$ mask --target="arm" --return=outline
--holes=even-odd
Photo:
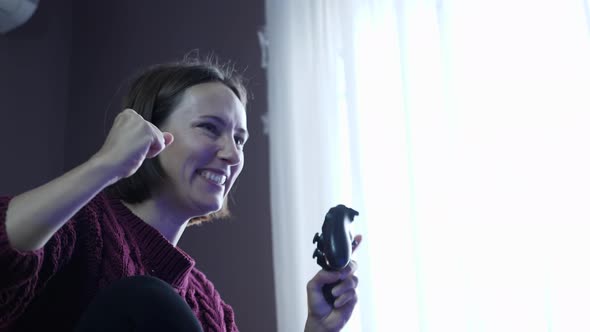
[[[31,251],[41,249],[53,235],[85,205],[111,182],[112,178],[108,174],[106,164],[98,158],[93,158],[60,177],[46,184],[17,196],[10,201],[6,215],[6,231],[8,239],[13,248],[20,251]]]
[[[107,186],[122,178],[133,175],[146,158],[150,158],[161,152],[173,139],[172,135],[163,133],[132,110],[127,110],[118,115],[102,149],[88,161],[53,181],[11,199],[0,198],[0,268],[3,272],[0,276],[0,330],[8,326],[22,314],[53,275],[57,274],[62,267],[68,263],[76,245],[77,234],[73,222],[68,222],[81,210],[84,215],[88,202]]]
[[[88,161],[60,177],[42,186],[15,197],[10,203],[6,217],[6,230],[9,241],[13,248],[22,251],[28,251],[42,248],[53,235],[74,215],[95,196],[106,187],[124,177],[130,176],[136,172],[146,158],[156,157],[174,138],[169,133],[165,135],[135,112],[128,109],[118,115],[104,145],[99,152]]]

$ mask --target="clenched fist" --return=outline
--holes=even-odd
[[[146,120],[132,109],[126,109],[117,115],[104,144],[95,156],[107,165],[115,182],[121,179],[133,175],[139,168],[145,159],[155,157],[165,149],[175,139],[171,133],[161,131],[154,125]]]

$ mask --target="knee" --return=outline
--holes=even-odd
[[[179,296],[176,292],[169,284],[158,278],[150,276],[134,276],[121,279],[111,284],[105,291],[117,295],[118,298],[126,298],[130,300],[140,301],[149,299],[151,303],[157,303],[157,301],[172,296]]]
[[[131,289],[131,290],[148,288],[149,289],[173,289],[169,284],[158,278],[151,276],[143,275],[141,276],[132,276],[123,278],[112,283],[109,287],[114,288],[118,288]]]
[[[162,280],[149,276],[134,276],[121,279],[114,282],[99,293],[89,306],[80,321],[78,331],[97,331],[101,330],[110,331],[161,331],[165,330],[178,331],[202,331],[199,323],[194,314],[184,300],[173,287]],[[113,329],[112,326],[118,326],[118,329]]]

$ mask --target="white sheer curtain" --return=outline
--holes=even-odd
[[[318,269],[312,257],[312,235],[319,230],[327,209],[341,202],[361,211],[354,228],[365,237],[355,258],[360,264],[359,304],[347,331],[590,331],[590,132],[590,8],[588,0],[453,0],[267,0],[269,111],[273,243],[279,331],[302,331],[306,314],[305,283]]]

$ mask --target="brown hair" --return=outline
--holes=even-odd
[[[160,127],[180,102],[185,90],[195,85],[212,82],[218,82],[223,84],[233,91],[245,107],[247,103],[247,94],[242,78],[229,63],[220,65],[217,61],[210,57],[204,60],[196,59],[188,59],[178,62],[156,65],[139,74],[133,81],[123,103],[123,109],[131,108],[146,120]],[[159,157],[144,160],[140,168],[132,176],[120,180],[106,189],[107,193],[111,196],[132,204],[142,202],[151,197],[160,187],[167,177],[160,164]],[[226,197],[220,210],[209,215],[193,218],[188,225],[197,224],[215,218],[221,218],[230,216]]]

